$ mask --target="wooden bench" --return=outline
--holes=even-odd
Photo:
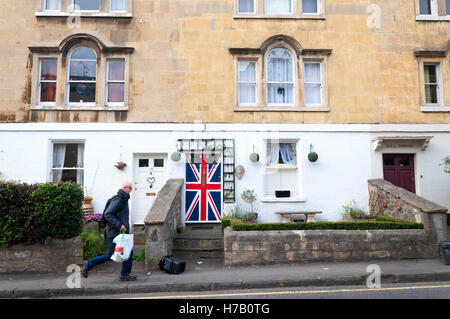
[[[306,222],[314,222],[314,217],[316,214],[320,214],[323,212],[319,211],[299,211],[297,212],[276,212],[277,215],[278,213],[281,217],[281,221],[282,223],[286,223],[291,221],[291,215],[305,215],[306,217]]]

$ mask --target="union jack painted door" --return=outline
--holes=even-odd
[[[187,223],[209,223],[220,222],[222,217],[222,158],[221,154],[214,155],[203,153],[201,154],[186,154],[187,159],[186,164],[185,195],[185,217]]]

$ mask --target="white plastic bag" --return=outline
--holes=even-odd
[[[123,262],[128,260],[132,251],[134,242],[134,238],[133,234],[120,234],[114,238],[113,241],[116,244],[114,252],[112,256],[111,257],[112,260],[116,262]]]

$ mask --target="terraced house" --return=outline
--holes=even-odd
[[[450,152],[450,0],[131,0],[8,0],[0,4],[0,179],[36,182],[71,180],[83,185],[87,195],[92,196],[95,212],[101,213],[106,201],[117,189],[124,178],[132,179],[134,189],[130,203],[132,224],[140,225],[163,185],[169,178],[184,178],[182,210],[185,223],[215,223],[241,203],[241,192],[253,188],[257,196],[258,220],[262,222],[280,221],[279,211],[321,211],[320,219],[339,220],[343,204],[353,200],[365,208],[368,204],[367,179],[382,178],[450,209],[450,179],[439,164]]]

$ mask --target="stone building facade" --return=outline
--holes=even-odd
[[[0,3],[0,179],[40,182],[68,178],[77,179],[94,198],[94,206],[98,211],[123,178],[129,177],[137,184],[132,206],[136,215],[135,223],[140,224],[156,193],[168,178],[186,178],[188,161],[185,154],[205,150],[206,142],[214,139],[217,144],[211,149],[222,155],[222,192],[206,204],[207,213],[217,205],[216,217],[233,210],[242,190],[252,188],[256,190],[261,221],[275,221],[279,210],[322,210],[326,219],[338,219],[341,205],[352,199],[368,205],[367,178],[380,178],[395,171],[414,185],[414,192],[449,208],[450,202],[447,192],[450,182],[438,164],[450,153],[450,37],[450,3],[444,0],[343,1],[335,0],[222,0],[215,1],[82,0],[18,0],[12,4]],[[396,154],[412,155],[410,176],[399,172],[404,158],[385,158]],[[238,164],[245,168],[243,179],[237,179],[232,172]],[[291,197],[280,199],[273,194],[277,190],[291,190]],[[319,153],[319,161],[312,163],[306,157],[311,150]],[[70,151],[73,162],[69,168],[61,161]],[[251,152],[260,154],[259,163],[248,160]],[[186,193],[182,202],[185,218],[191,212],[186,204]],[[113,165],[120,161],[128,163],[124,170],[117,170]],[[177,151],[182,155],[180,161],[173,161],[170,156]],[[147,183],[151,177],[157,178],[153,190]],[[277,149],[286,149],[288,160]],[[323,194],[330,196],[325,203]]]

